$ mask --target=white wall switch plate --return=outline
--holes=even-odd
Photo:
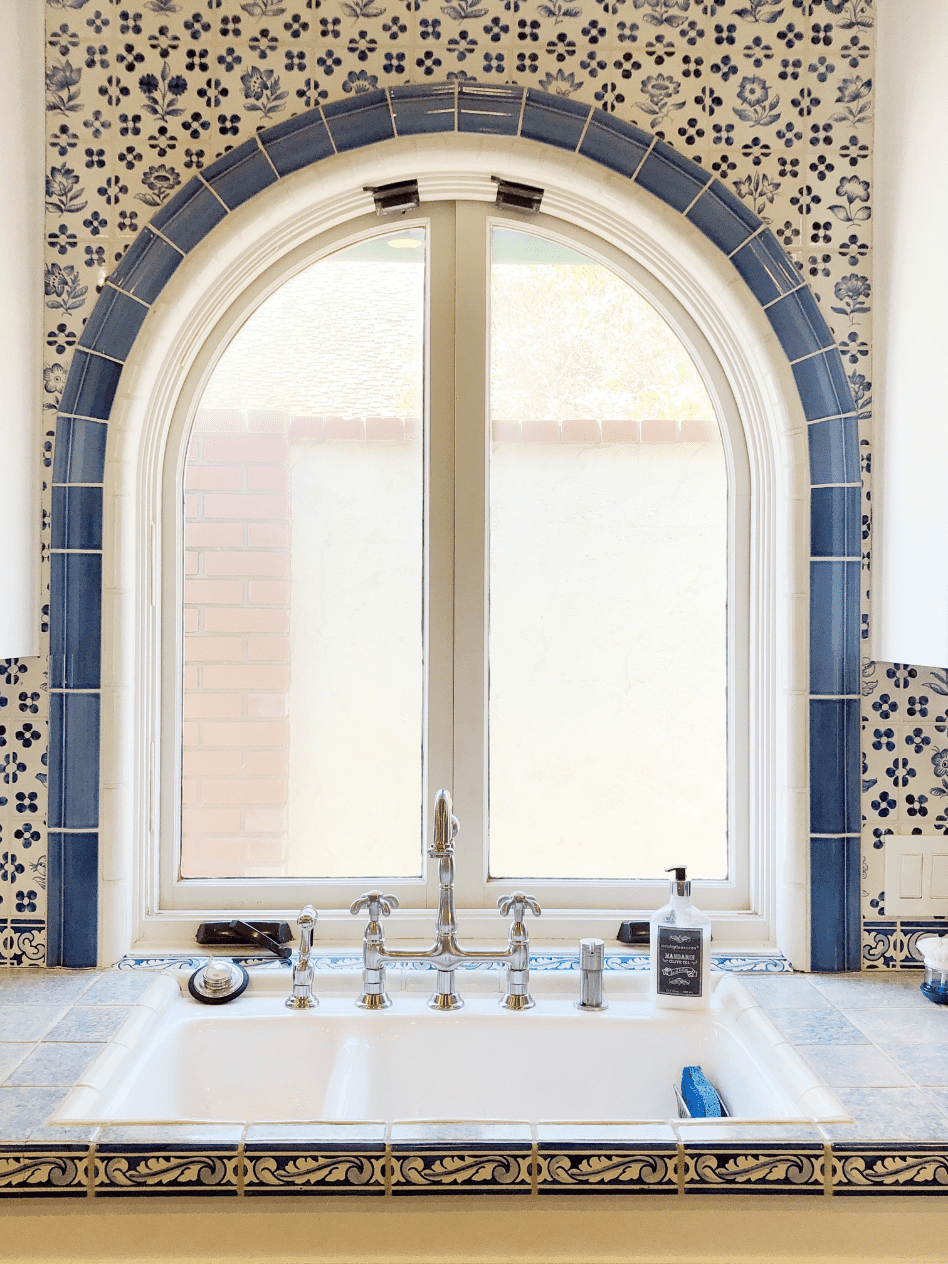
[[[892,917],[922,919],[944,916],[948,919],[948,837],[941,835],[886,835],[885,840],[885,914]]]

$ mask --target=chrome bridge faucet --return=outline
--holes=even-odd
[[[500,1005],[511,1010],[531,1009],[534,1004],[529,992],[529,938],[523,919],[527,910],[539,917],[541,910],[535,899],[521,891],[498,898],[497,905],[502,916],[513,915],[506,951],[463,950],[458,943],[454,891],[454,841],[460,824],[453,814],[450,792],[439,790],[435,802],[434,841],[427,854],[438,861],[440,891],[434,945],[423,951],[390,949],[385,946],[381,918],[399,906],[396,898],[376,890],[368,892],[353,903],[350,910],[353,915],[367,909],[370,919],[365,931],[363,949],[363,991],[357,1002],[359,1007],[370,1010],[387,1008],[391,1003],[385,989],[386,962],[428,962],[437,968],[437,989],[427,1004],[434,1009],[447,1011],[460,1009],[464,1005],[455,988],[455,968],[464,961],[486,961],[502,963],[506,966],[506,990]]]

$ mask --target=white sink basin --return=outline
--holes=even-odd
[[[158,978],[132,1017],[55,1115],[58,1122],[293,1122],[327,1120],[460,1120],[655,1121],[677,1117],[673,1087],[685,1065],[699,1064],[718,1089],[732,1116],[743,1120],[846,1119],[846,1113],[733,976],[718,977],[710,1010],[694,1013],[653,1009],[648,1002],[646,976],[610,976],[607,980],[609,1009],[600,1013],[577,1012],[572,1003],[575,978],[534,976],[535,1009],[515,1014],[499,1009],[495,977],[458,972],[465,1009],[447,1014],[431,1011],[422,992],[393,991],[390,1010],[366,1013],[354,1007],[358,978],[317,980],[318,1009],[287,1011],[288,974],[281,972],[256,976],[244,996],[223,1006],[202,1006],[166,975]],[[409,987],[427,986],[416,974]]]

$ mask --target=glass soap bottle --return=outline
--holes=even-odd
[[[670,902],[652,916],[650,924],[650,990],[652,1003],[660,1008],[701,1009],[708,1006],[710,998],[710,951],[711,925],[709,917],[696,908],[691,900],[691,882],[687,879],[685,866],[669,868],[666,872],[673,873]]]

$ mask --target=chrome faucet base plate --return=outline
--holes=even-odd
[[[604,1002],[596,1004],[588,1004],[580,1001],[573,1002],[575,1009],[593,1012],[603,1011],[608,1009],[608,1003]]]
[[[535,1006],[535,1001],[529,995],[510,995],[503,998],[499,1003],[502,1008],[513,1011],[519,1011],[531,1009]]]
[[[444,994],[436,993],[427,1002],[428,1006],[434,1010],[447,1012],[463,1009],[464,1003],[460,996],[456,992]]]
[[[286,999],[285,1004],[288,1009],[315,1009],[318,1005],[318,1001],[315,997],[309,996],[291,996]]]
[[[357,1007],[366,1010],[380,1010],[390,1008],[392,1003],[388,995],[384,993],[380,994],[369,994],[363,993],[356,1002]]]

